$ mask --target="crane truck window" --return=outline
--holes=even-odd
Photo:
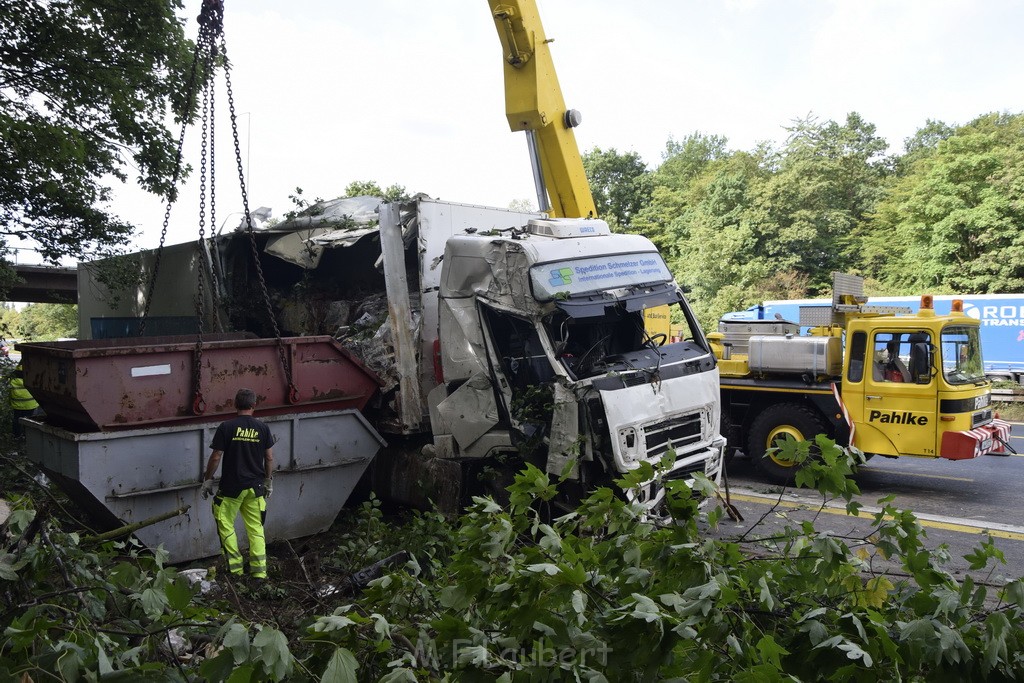
[[[859,382],[863,379],[864,373],[864,360],[866,345],[867,334],[864,332],[855,332],[850,343],[848,380],[854,383]]]
[[[874,338],[872,372],[872,377],[875,382],[894,383],[930,383],[930,359],[931,337],[927,332],[878,332]]]
[[[538,301],[547,301],[560,296],[584,294],[631,286],[667,282],[672,280],[672,276],[660,255],[655,252],[630,254],[619,254],[559,261],[533,266],[530,273],[534,296]]]
[[[943,373],[947,382],[954,385],[967,384],[983,381],[985,376],[979,328],[972,326],[949,326],[944,328],[941,333],[941,353]]]

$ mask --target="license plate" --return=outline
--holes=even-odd
[[[981,450],[986,453],[992,450],[993,445],[993,441],[990,437],[981,441]]]

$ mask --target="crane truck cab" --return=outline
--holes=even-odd
[[[965,315],[961,306],[954,305],[950,315],[937,316],[927,296],[918,313],[912,315],[852,320],[847,327],[848,350],[844,363],[842,397],[855,429],[853,444],[866,453],[890,456],[908,455],[963,460],[994,452],[1005,452],[1003,445],[1009,434],[1000,432],[1001,422],[994,419],[991,403],[991,386],[984,374],[979,321]],[[884,365],[893,365],[898,372],[878,371]]]
[[[647,461],[657,465],[669,451],[674,455],[667,477],[684,477],[698,471],[719,480],[725,439],[718,434],[718,373],[711,349],[681,291],[653,243],[643,236],[612,234],[604,221],[596,219],[535,219],[519,230],[455,235],[446,242],[439,294],[440,383],[427,396],[437,456],[464,459],[517,451],[553,475],[571,467],[571,479],[586,487],[607,483]],[[684,340],[670,344],[664,335],[651,337],[644,328],[644,311],[664,304],[677,307],[688,331]],[[640,502],[655,504],[662,488],[652,484],[637,494]]]
[[[960,460],[1008,452],[1009,425],[995,418],[991,406],[991,385],[984,377],[979,322],[956,307],[947,315],[936,315],[928,295],[915,315],[901,308],[865,306],[861,278],[836,273],[832,306],[801,306],[799,322],[780,320],[722,320],[711,338],[720,367],[724,432],[732,448],[743,450],[767,477],[778,483],[791,483],[796,465],[774,449],[784,437],[805,441],[821,433],[870,455]]]

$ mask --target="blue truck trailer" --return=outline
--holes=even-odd
[[[1008,380],[1024,384],[1024,294],[984,294],[980,295],[934,295],[934,308],[937,315],[949,314],[953,299],[962,300],[966,314],[980,321],[981,344],[986,375],[993,380]],[[780,319],[795,322],[800,321],[799,310],[800,306],[832,306],[832,299],[794,299],[790,300],[768,300],[744,310],[725,314],[722,320],[741,320]],[[877,306],[904,306],[916,313],[920,306],[920,297],[906,296],[891,297],[869,297],[866,304]]]

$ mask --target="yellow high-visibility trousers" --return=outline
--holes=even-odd
[[[255,578],[267,578],[266,544],[263,524],[266,516],[266,498],[258,495],[250,487],[236,497],[215,496],[213,500],[213,515],[216,522],[222,550],[230,573],[237,575],[243,575],[243,558],[239,549],[235,526],[236,516],[241,513],[249,544],[249,574]]]

